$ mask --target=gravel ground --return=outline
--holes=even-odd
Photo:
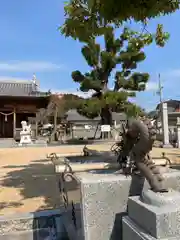
[[[10,148],[0,149],[0,214],[8,214],[37,211],[44,209],[58,208],[60,204],[60,199],[57,185],[51,162],[46,160],[46,154],[54,152],[59,153],[71,154],[74,153],[81,153],[83,146],[76,145],[72,146],[48,147],[28,148]],[[159,157],[162,152],[166,152],[167,156],[174,162],[179,162],[180,158],[180,150],[176,149],[164,149],[154,148],[152,152],[152,157]],[[104,144],[99,145],[95,145],[87,146],[93,149],[103,151],[107,151],[110,149],[110,145]],[[72,190],[71,195],[76,194],[76,191]]]

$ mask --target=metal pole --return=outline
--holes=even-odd
[[[159,72],[158,79],[158,92],[160,99],[160,103],[162,103],[162,93],[163,87],[161,83],[161,77]]]

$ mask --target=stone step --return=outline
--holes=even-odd
[[[66,239],[67,239],[67,234],[65,228],[64,229],[63,219],[62,217],[64,209],[57,209],[55,210],[51,210],[41,211],[33,213],[21,214],[16,215],[16,214],[11,215],[7,216],[1,216],[0,219],[0,240],[13,240],[20,239],[35,240],[46,239],[50,234],[50,233],[56,237],[51,239],[53,239],[59,240]]]
[[[16,145],[16,141],[13,139],[5,139],[7,138],[3,139],[5,138],[0,138],[0,148],[4,147],[8,148],[6,147],[12,147]]]
[[[179,207],[180,199],[180,193],[170,189],[168,193],[156,193],[150,190],[147,190],[143,192],[141,200],[139,196],[135,197],[129,197],[128,204],[128,214],[129,218],[133,220],[137,225],[141,227],[146,231],[153,237],[159,239],[170,238],[178,236],[180,240],[180,217],[179,219],[180,213],[180,205]]]
[[[16,233],[12,233],[4,235],[0,235],[0,240],[40,240],[44,239],[42,240],[50,239],[48,238],[51,234],[48,228],[46,229],[41,229],[34,231],[35,230],[29,231],[21,231]],[[53,240],[68,240],[67,236],[63,235],[65,236],[60,235],[62,236],[57,236],[54,238],[51,239]]]
[[[123,217],[122,224],[123,231],[123,235],[122,239],[125,240],[162,240],[178,240],[180,239],[179,237],[175,237],[159,238],[158,239],[153,237],[147,232],[136,224],[127,216],[125,217]]]

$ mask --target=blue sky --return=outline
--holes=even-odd
[[[1,2],[0,15],[0,28],[1,32],[0,43],[0,80],[23,79],[31,79],[34,72],[40,84],[42,90],[46,90],[50,89],[59,92],[69,92],[74,93],[78,90],[78,85],[74,83],[71,78],[71,71],[78,69],[86,72],[88,68],[81,54],[80,44],[76,41],[70,39],[66,39],[59,33],[57,29],[64,21],[63,0],[55,0],[51,1],[45,0],[36,0],[26,1],[18,0],[14,1],[10,0],[6,0]],[[135,102],[148,109],[153,109],[160,98],[155,94],[157,86],[158,73],[161,73],[162,81],[164,86],[163,95],[163,99],[179,99],[180,95],[178,86],[180,86],[179,82],[180,74],[180,48],[179,44],[180,34],[180,29],[178,26],[178,21],[180,24],[180,15],[178,11],[175,14],[157,19],[151,22],[148,31],[154,30],[157,23],[163,23],[165,30],[169,32],[171,36],[169,41],[164,48],[159,48],[154,44],[146,49],[147,59],[139,66],[139,70],[143,72],[147,72],[152,76],[146,91],[137,95]]]

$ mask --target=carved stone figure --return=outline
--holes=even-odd
[[[26,121],[22,121],[21,123],[22,127],[22,131],[20,133],[20,144],[18,145],[22,146],[24,144],[30,144],[32,143],[31,136],[31,125],[27,125],[27,122]]]
[[[22,131],[27,133],[28,131],[28,133],[31,132],[31,125],[27,125],[27,122],[25,121],[21,121],[22,129]]]
[[[155,139],[155,132],[153,128],[151,127],[150,123],[141,121],[142,120],[132,120],[132,121],[128,123],[127,131],[126,132],[123,137],[123,145],[122,150],[119,157],[119,161],[125,162],[127,167],[129,167],[129,163],[130,164],[134,163],[137,168],[144,177],[146,178],[150,185],[152,190],[155,192],[168,192],[166,191],[168,190],[163,187],[163,178],[158,167],[155,165],[149,156],[149,153],[152,149],[153,143]]]

